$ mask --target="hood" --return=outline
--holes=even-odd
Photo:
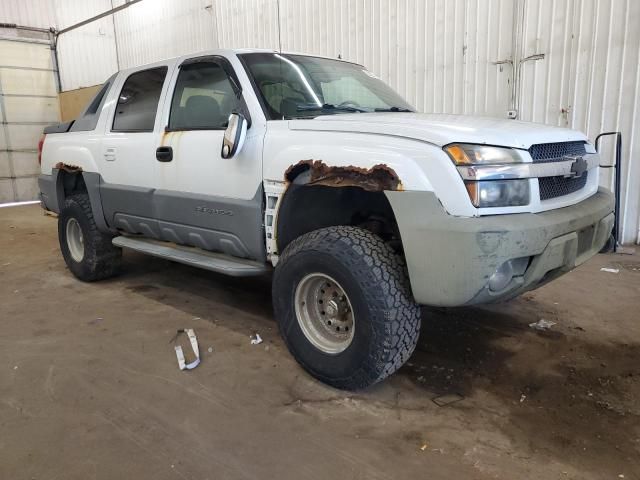
[[[293,130],[350,132],[365,133],[410,138],[442,146],[453,142],[496,145],[524,149],[528,149],[532,144],[588,140],[584,134],[573,130],[536,123],[496,118],[462,115],[389,112],[363,113],[329,115],[303,120],[291,120],[288,127]]]

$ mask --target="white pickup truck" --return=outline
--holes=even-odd
[[[365,67],[341,60],[263,50],[221,50],[179,57],[119,72],[110,78],[77,120],[47,128],[40,143],[42,207],[59,213],[58,228],[61,252],[71,272],[83,281],[95,281],[117,273],[123,247],[233,276],[273,274],[272,291],[275,317],[288,348],[301,365],[315,377],[338,388],[355,389],[372,385],[396,371],[412,354],[418,338],[421,318],[419,305],[456,306],[493,302],[510,298],[548,282],[592,257],[607,242],[614,222],[612,193],[598,188],[599,157],[585,135],[577,131],[504,119],[419,113]]]

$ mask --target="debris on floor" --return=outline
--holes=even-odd
[[[455,403],[460,401],[464,399],[464,396],[454,393],[452,394],[447,394],[441,395],[432,399],[435,404],[441,407]]]
[[[603,267],[599,270],[601,271],[611,273],[615,273],[615,274],[619,273],[619,269]]]
[[[259,334],[257,333],[254,334],[256,335],[251,335],[250,337],[250,341],[251,345],[257,345],[263,342],[263,340]]]
[[[181,370],[189,370],[193,369],[199,365],[200,361],[199,347],[198,346],[197,338],[193,329],[179,329],[176,334],[171,341],[175,342],[180,334],[182,333],[186,334],[189,339],[192,349],[195,355],[195,360],[187,364],[185,358],[181,345],[174,345],[180,371]]]
[[[549,330],[552,326],[556,325],[556,322],[550,321],[548,321],[544,319],[540,319],[538,322],[534,322],[529,324],[529,327],[535,329],[535,330],[544,331]]]

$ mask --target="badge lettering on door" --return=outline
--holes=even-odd
[[[196,206],[194,210],[198,213],[204,213],[214,215],[226,215],[230,216],[233,215],[233,212],[229,210],[219,209],[212,208],[203,206]]]

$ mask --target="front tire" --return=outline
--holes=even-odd
[[[399,256],[377,236],[360,228],[345,226],[336,226],[313,231],[294,240],[284,251],[275,270],[272,288],[274,311],[282,335],[293,356],[311,375],[336,388],[353,390],[368,387],[384,379],[402,366],[414,351],[418,339],[420,326],[420,309],[412,298],[405,268]]]
[[[117,274],[121,261],[122,251],[111,243],[112,236],[103,233],[97,228],[93,215],[88,194],[77,194],[66,198],[58,219],[58,233],[60,246],[63,257],[70,271],[78,278],[83,281],[89,282],[108,278]]]

